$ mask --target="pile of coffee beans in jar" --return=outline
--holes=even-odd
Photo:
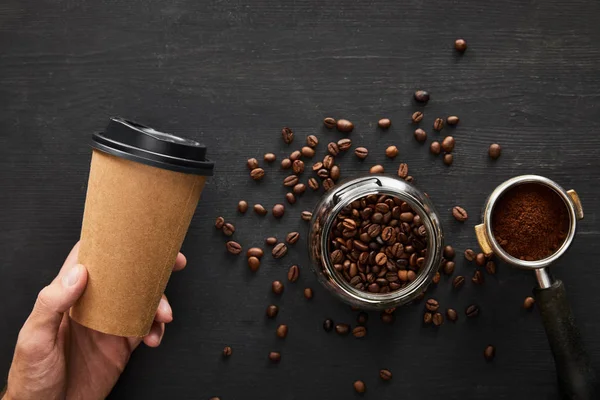
[[[383,294],[398,290],[413,282],[426,263],[427,253],[427,231],[420,217],[408,203],[399,198],[387,195],[371,194],[354,201],[339,212],[329,234],[329,258],[335,269],[352,286],[358,290]]]

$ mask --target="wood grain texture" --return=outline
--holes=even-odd
[[[539,316],[519,308],[535,284],[532,275],[500,265],[497,277],[487,277],[484,288],[468,285],[454,294],[446,277],[432,294],[446,307],[461,311],[459,322],[436,329],[421,327],[422,304],[398,309],[394,326],[381,325],[377,313],[371,313],[367,340],[344,339],[322,331],[323,318],[354,324],[355,314],[319,286],[310,270],[304,244],[299,242],[278,262],[267,255],[257,275],[250,274],[243,257],[235,258],[225,253],[225,238],[213,228],[214,217],[222,215],[236,224],[235,238],[246,247],[262,243],[263,237],[307,230],[298,213],[315,205],[319,195],[307,192],[282,220],[237,215],[235,207],[240,198],[270,207],[284,198],[283,171],[270,165],[263,183],[252,182],[244,161],[272,150],[280,159],[312,133],[319,136],[318,157],[322,157],[327,142],[343,136],[322,127],[323,116],[344,117],[354,121],[353,144],[369,147],[371,155],[362,163],[349,153],[339,158],[344,178],[365,172],[377,162],[394,174],[400,161],[407,162],[416,184],[430,195],[442,215],[446,236],[459,252],[476,245],[472,229],[488,193],[503,180],[522,173],[539,173],[579,192],[586,214],[571,250],[553,269],[565,284],[594,364],[600,371],[599,277],[600,199],[600,105],[600,48],[599,3],[590,1],[473,1],[239,0],[27,1],[7,0],[0,7],[0,291],[2,328],[0,332],[0,376],[6,376],[17,334],[40,289],[52,279],[79,233],[90,157],[89,136],[105,126],[109,116],[120,115],[202,141],[217,164],[215,176],[208,182],[183,249],[189,260],[188,270],[174,275],[167,289],[175,317],[159,350],[138,349],[111,398],[246,399],[354,399],[352,381],[362,378],[367,384],[366,398],[557,399],[554,366]],[[457,141],[454,166],[448,168],[412,138],[413,90],[425,87],[433,94],[422,123],[431,140],[452,132]],[[288,265],[300,264],[300,279],[279,298],[271,297],[270,281],[285,278]],[[430,128],[436,116],[460,115],[460,125],[437,134]],[[456,224],[449,210],[458,203],[471,214],[466,224]],[[466,321],[462,309],[474,301],[484,310],[477,321]],[[283,125],[295,128],[296,140],[289,148],[280,140],[279,131]],[[503,155],[494,163],[487,158],[487,146],[494,141],[503,145]],[[277,321],[265,321],[264,311],[271,301],[281,306]],[[481,353],[488,343],[497,346],[496,361],[486,364]],[[453,41],[464,36],[470,47],[462,57],[454,52]],[[276,323],[288,323],[291,332],[283,342],[275,337]],[[471,276],[474,268],[459,257],[455,274]],[[385,159],[384,150],[390,143],[399,146],[400,156],[394,161]],[[274,367],[266,362],[270,350],[282,350],[282,363]],[[395,375],[390,383],[379,382],[378,369],[390,368]],[[380,117],[392,118],[392,127],[384,133],[375,126]],[[305,301],[301,290],[309,285],[316,291],[313,301]],[[233,357],[223,361],[221,351],[224,345],[233,346]]]

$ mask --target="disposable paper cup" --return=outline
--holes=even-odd
[[[84,326],[106,333],[121,336],[144,336],[148,334],[158,305],[203,189],[206,177],[212,174],[214,164],[205,158],[206,148],[197,142],[167,134],[120,118],[112,118],[104,133],[93,135],[93,151],[81,235],[79,262],[88,269],[88,282],[84,294],[70,311],[71,318]]]

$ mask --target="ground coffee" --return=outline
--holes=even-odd
[[[569,228],[569,215],[565,204],[560,196],[551,189],[543,185],[530,183],[517,186],[506,192],[495,205],[492,217],[492,225],[495,238],[502,248],[511,255],[522,260],[533,261],[549,257],[559,248],[565,239]]]

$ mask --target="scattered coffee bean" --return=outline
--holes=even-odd
[[[350,329],[349,325],[344,323],[339,323],[335,325],[335,330],[337,334],[342,335],[346,335],[349,333]]]
[[[304,291],[304,297],[307,299],[312,299],[313,295],[313,290],[310,288],[305,288]]]
[[[450,153],[445,153],[443,157],[443,161],[445,165],[450,166],[453,162],[453,155]]]
[[[336,126],[338,130],[338,131],[348,133],[352,131],[354,127],[353,123],[345,119],[341,119],[337,121]]]
[[[307,146],[303,146],[301,150],[302,156],[309,158],[310,158],[314,157],[315,153],[315,150],[311,147]]]
[[[423,129],[419,128],[415,130],[414,135],[415,139],[419,142],[423,142],[427,139],[427,135],[425,131]]]
[[[332,156],[336,156],[338,155],[340,150],[336,142],[330,142],[327,147],[328,151]]]
[[[310,177],[308,181],[308,186],[314,191],[318,190],[320,186],[319,185],[318,181],[314,178]]]
[[[413,113],[411,117],[413,123],[418,123],[423,120],[424,115],[422,112],[418,111],[417,111]]]
[[[455,322],[458,318],[458,314],[454,309],[450,308],[446,310],[446,316],[449,321]]]
[[[278,307],[275,305],[270,305],[267,307],[266,314],[268,318],[274,318],[277,316],[278,312]]]
[[[447,261],[444,265],[443,270],[445,274],[449,276],[453,274],[455,267],[455,263],[452,261]]]
[[[258,270],[260,266],[260,262],[259,258],[252,256],[247,259],[248,265],[251,271],[254,272],[258,271]]]
[[[284,286],[282,282],[277,280],[272,282],[272,292],[278,295],[282,294],[284,290]]]
[[[317,175],[322,179],[327,179],[329,176],[329,171],[327,169],[323,168],[318,171],[317,170]]]
[[[395,158],[398,154],[399,152],[397,147],[395,146],[390,146],[386,148],[385,153],[388,158]]]
[[[281,168],[284,169],[289,169],[291,168],[293,164],[292,165],[292,160],[291,160],[288,158],[284,158],[281,162]]]
[[[465,209],[459,206],[454,206],[452,210],[452,214],[455,219],[460,222],[464,222],[468,219],[468,215]]]
[[[467,49],[467,45],[465,40],[460,38],[455,40],[455,45],[454,43],[455,48],[458,52],[462,53]]]
[[[306,137],[307,144],[308,146],[313,148],[317,146],[319,142],[318,138],[314,135],[310,135]]]
[[[460,276],[456,276],[453,280],[453,285],[454,289],[458,289],[462,287],[464,285],[465,281],[465,280],[464,276],[458,275]]]
[[[273,207],[272,212],[274,217],[276,218],[280,218],[284,215],[285,211],[285,208],[283,204],[275,204]]]
[[[414,179],[413,176],[409,176],[411,175],[407,176],[408,177],[404,178],[405,181],[410,183],[413,182]]]
[[[270,163],[275,161],[276,159],[276,155],[272,153],[266,153],[263,158],[265,162],[266,162]]]
[[[444,125],[444,120],[441,118],[436,118],[434,121],[433,128],[434,130],[439,132],[440,131],[443,129]]]
[[[317,162],[313,164],[312,169],[312,170],[316,172],[317,171],[323,168],[323,163],[321,162]]]
[[[481,271],[477,270],[476,270],[472,278],[472,282],[477,285],[482,285],[484,282],[484,277]]]
[[[361,338],[365,337],[367,333],[367,329],[363,326],[356,326],[352,331],[353,336],[357,338]]]
[[[323,329],[327,332],[328,332],[332,331],[334,324],[334,323],[332,319],[325,319],[323,323]]]
[[[439,142],[437,141],[433,141],[430,145],[430,152],[435,155],[439,155],[441,152],[441,146]]]
[[[440,272],[436,272],[433,278],[432,279],[432,283],[437,284],[439,283],[441,279],[441,275]]]
[[[406,179],[408,176],[408,164],[404,163],[400,163],[397,174],[399,178]]]
[[[364,147],[357,147],[355,150],[355,155],[360,159],[365,159],[368,155],[368,149]]]
[[[358,380],[354,382],[353,386],[356,392],[359,393],[364,393],[366,390],[366,386],[364,382],[359,380]]]
[[[484,353],[484,357],[487,361],[491,361],[494,359],[495,355],[495,350],[494,346],[489,345],[485,348]]]
[[[445,137],[441,144],[443,150],[447,153],[451,153],[453,150],[455,146],[455,140],[452,136],[449,136]]]
[[[430,97],[429,93],[427,91],[423,90],[419,90],[414,93],[414,97],[416,101],[422,103],[426,103],[429,101]]]
[[[528,297],[524,299],[523,307],[526,309],[532,309],[535,303],[535,301],[533,297]]]
[[[328,117],[324,119],[324,125],[329,129],[331,129],[335,127],[336,125],[336,121],[334,118]]]
[[[478,253],[475,259],[476,265],[480,266],[484,266],[486,262],[486,258],[484,254],[482,253]]]
[[[443,316],[441,313],[437,312],[433,315],[433,323],[434,325],[439,327],[440,326],[443,324]]]
[[[233,235],[235,231],[235,227],[233,224],[229,223],[225,223],[223,226],[222,231],[226,236],[231,236]]]
[[[331,168],[330,173],[330,178],[335,181],[339,180],[341,173],[339,166],[335,165],[334,164]]]
[[[366,324],[368,320],[368,314],[365,312],[360,312],[357,317],[357,323],[360,325],[366,325]]]
[[[471,262],[475,260],[476,254],[472,249],[466,249],[464,253],[465,259],[466,259]]]
[[[283,127],[281,132],[283,140],[286,144],[291,144],[294,138],[294,134],[291,128],[285,127]]]
[[[278,352],[270,352],[268,357],[271,362],[274,363],[279,363],[281,359],[281,354]]]
[[[278,243],[272,250],[272,254],[275,259],[278,259],[284,257],[287,252],[287,246],[283,243]]]
[[[267,214],[267,210],[260,204],[255,204],[253,207],[254,211],[259,215],[264,216]]]
[[[379,373],[380,379],[382,379],[384,381],[388,381],[392,379],[392,372],[387,369],[381,369]]]
[[[393,314],[381,313],[381,317],[380,315],[381,321],[385,324],[391,324],[393,323],[395,318]]]
[[[465,311],[466,316],[470,318],[476,317],[478,316],[480,311],[478,306],[473,304],[468,306]]]
[[[335,184],[333,180],[330,178],[326,178],[322,183],[322,185],[325,191],[329,191]]]
[[[238,243],[234,241],[228,241],[226,244],[226,248],[229,253],[236,255],[240,254],[242,251],[242,246]]]
[[[337,143],[338,149],[341,151],[346,151],[350,149],[352,145],[352,143],[351,139],[347,138],[342,138],[344,139],[340,139]]]
[[[299,195],[305,192],[306,190],[306,185],[302,183],[297,183],[293,188],[293,193],[297,195]]]
[[[494,275],[496,272],[496,265],[493,260],[492,262],[491,260],[487,262],[485,266],[486,272],[491,275]]]
[[[497,159],[501,154],[501,146],[498,144],[491,144],[489,148],[488,153],[491,159]]]
[[[449,260],[453,260],[455,257],[455,252],[454,248],[450,245],[448,245],[444,247],[443,254],[445,259]]]
[[[299,277],[299,268],[297,265],[293,265],[289,268],[288,272],[287,277],[289,281],[293,283],[296,282]]]
[[[247,212],[248,208],[248,204],[246,201],[242,200],[241,199],[238,203],[238,207],[237,207],[239,212],[243,214]]]
[[[289,157],[291,161],[294,161],[300,159],[302,155],[301,151],[297,150],[291,153]]]
[[[262,258],[263,254],[264,256],[264,252],[261,248],[255,247],[251,247],[247,252],[247,257],[253,257]]]
[[[433,314],[430,312],[425,312],[423,318],[423,320],[424,324],[428,325],[432,323],[433,318]]]
[[[269,237],[265,239],[265,243],[270,246],[275,246],[273,245],[277,244],[277,238],[275,237]]]
[[[387,118],[383,118],[378,121],[378,126],[382,129],[388,129],[391,125],[391,120]]]
[[[220,229],[222,229],[224,225],[225,221],[223,217],[220,216],[216,218],[215,223],[215,228]]]
[[[251,171],[250,175],[252,179],[257,181],[262,179],[264,176],[265,175],[265,171],[261,168],[256,168]]]
[[[248,169],[252,171],[253,170],[259,167],[258,160],[255,158],[251,158],[247,160],[247,165]]]
[[[287,234],[286,238],[286,242],[289,244],[294,244],[299,240],[300,236],[299,232],[295,232],[295,231]]]
[[[286,337],[288,333],[288,326],[284,324],[282,324],[278,326],[276,330],[276,336],[279,338],[286,338]]]
[[[326,155],[323,159],[323,168],[327,170],[330,170],[334,165],[335,161],[334,157],[330,155]]]
[[[294,175],[290,175],[286,177],[283,182],[283,185],[287,187],[291,187],[295,186],[298,182],[299,181],[298,176]]]
[[[296,202],[296,198],[293,192],[288,192],[285,197],[288,203],[291,204],[295,204]]]
[[[232,348],[229,346],[225,346],[222,353],[225,358],[230,357],[232,354]]]
[[[427,310],[434,312],[438,310],[439,308],[439,302],[436,300],[432,298],[428,299],[425,305]]]
[[[312,212],[308,211],[302,211],[301,215],[301,219],[305,221],[310,221],[312,218]]]
[[[447,124],[450,125],[457,125],[459,122],[459,117],[455,116],[448,116],[446,120]]]
[[[293,172],[296,174],[301,174],[304,172],[305,166],[304,162],[301,160],[294,160],[292,166]]]
[[[370,173],[373,174],[380,174],[384,173],[384,167],[381,165],[375,165],[370,168]]]

